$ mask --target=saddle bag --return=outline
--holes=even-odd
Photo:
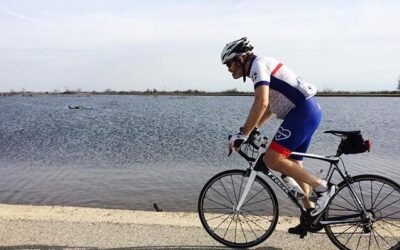
[[[367,151],[369,152],[371,147],[371,145],[370,140],[364,140],[360,132],[356,134],[351,134],[344,136],[342,136],[342,139],[340,144],[338,148],[337,155],[346,154],[352,154],[363,153]]]

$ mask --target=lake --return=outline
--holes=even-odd
[[[166,211],[196,211],[199,192],[207,180],[220,171],[235,168],[246,169],[247,163],[238,155],[227,158],[227,136],[243,125],[254,97],[188,96],[46,96],[24,97],[20,96],[0,97],[0,202],[12,204],[65,205],[140,210],[153,210],[153,202]],[[323,120],[309,149],[310,153],[329,155],[335,154],[340,138],[322,132],[326,130],[361,130],[364,137],[372,140],[372,149],[370,153],[343,156],[347,169],[350,174],[371,173],[387,176],[399,183],[400,141],[400,98],[392,97],[317,97],[323,111]],[[293,206],[289,204],[282,193],[278,191],[281,214],[298,214]],[[271,139],[281,122],[276,118],[261,129]],[[314,160],[305,160],[306,169],[315,172],[328,166]],[[68,105],[84,107],[81,109],[69,109]]]

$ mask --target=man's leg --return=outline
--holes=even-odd
[[[296,181],[303,190],[305,194],[305,196],[302,200],[304,207],[305,208],[307,209],[314,208],[314,203],[309,200],[309,197],[310,189],[309,185],[303,182],[299,181],[295,178]],[[294,160],[302,169],[304,169],[303,162],[304,161]]]
[[[289,159],[285,157],[279,153],[269,148],[268,149],[263,160],[267,167],[271,169],[279,172],[285,175],[292,177],[298,181],[298,182],[302,182],[307,184],[314,188],[318,187],[321,183],[322,180],[306,171],[301,167],[300,167],[296,161]]]
[[[309,189],[309,185],[304,181],[305,179],[309,180],[314,183],[318,183],[317,187],[321,180],[305,171],[301,160],[288,159],[284,157],[278,153],[272,150],[268,149],[266,154],[264,158],[264,163],[270,168],[274,170],[282,173],[286,175],[290,176],[290,174],[296,174],[300,173],[303,177],[303,178],[292,177],[297,181],[305,193],[305,196],[302,201],[305,208],[309,214],[314,210],[314,204],[308,200]],[[323,229],[322,225],[317,226],[316,228],[310,229],[307,228],[304,223],[304,218],[300,216],[300,224],[294,227],[288,229],[288,232],[292,234],[302,234],[307,231],[312,232],[317,232]]]
[[[307,231],[315,233],[321,231],[323,228],[323,226],[319,224],[314,228],[311,229],[306,227],[304,221],[304,217],[303,219],[301,215],[300,217],[300,221],[298,225],[290,228],[288,229],[288,233],[293,234],[298,234],[300,235],[304,233],[304,231]],[[302,199],[303,205],[307,212],[309,213],[315,208],[315,204],[309,200],[310,187],[307,183],[301,182],[295,179],[296,181],[303,190],[306,196]],[[303,162],[302,160],[297,160],[293,159],[300,167],[304,169]]]
[[[336,186],[326,182],[304,170],[295,160],[303,160],[301,159],[289,159],[291,152],[300,150],[300,152],[306,152],[312,136],[319,124],[322,116],[319,105],[314,98],[310,98],[300,105],[288,113],[275,135],[273,140],[269,146],[263,160],[267,167],[293,178],[300,183],[305,183],[312,187],[316,193],[318,198],[314,208],[310,213],[311,216],[316,216],[322,212],[323,212],[330,199],[336,191]]]

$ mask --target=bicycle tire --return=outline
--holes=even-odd
[[[395,182],[385,177],[374,175],[359,175],[352,178],[352,183],[351,185],[362,203],[371,216],[372,214],[373,222],[371,226],[366,225],[359,222],[351,224],[326,225],[325,230],[329,238],[335,246],[341,249],[400,249],[400,186]],[[353,215],[361,212],[351,194],[347,185],[344,180],[338,186],[338,191],[332,198],[323,216],[324,221],[337,216]]]
[[[234,213],[234,208],[238,201],[246,183],[245,179],[249,176],[246,170],[229,170],[220,173],[211,178],[205,185],[200,194],[198,202],[198,211],[201,222],[203,226],[209,235],[220,243],[233,248],[245,248],[257,245],[264,241],[271,235],[275,228],[279,217],[279,211],[277,199],[271,187],[260,177],[256,176],[253,184],[239,213]],[[232,192],[229,196],[228,192]]]

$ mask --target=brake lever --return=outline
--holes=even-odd
[[[233,151],[234,150],[230,147],[228,150],[228,157],[230,157]],[[231,139],[232,135],[229,135],[228,137],[228,141]]]

